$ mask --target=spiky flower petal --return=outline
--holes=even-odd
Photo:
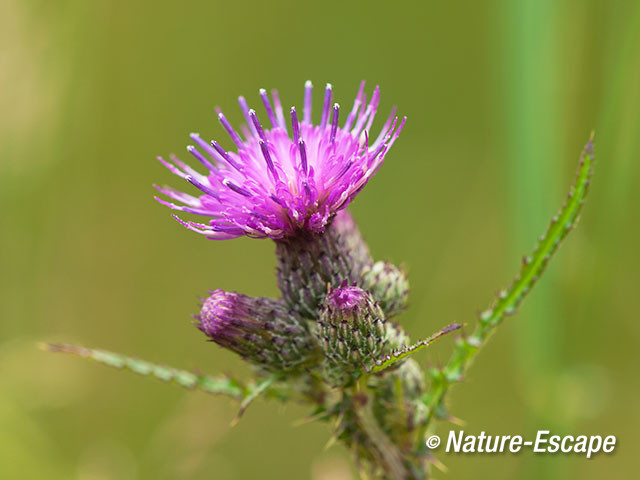
[[[321,121],[315,126],[311,119],[311,82],[306,83],[302,121],[294,107],[290,109],[289,120],[285,119],[277,91],[272,92],[273,106],[266,91],[259,91],[269,121],[263,125],[255,110],[249,108],[243,96],[238,99],[248,125],[242,128],[243,136],[236,132],[221,111],[218,118],[236,146],[227,152],[217,141],[207,142],[197,134],[190,135],[195,144],[186,148],[207,171],[203,175],[175,157],[169,162],[160,157],[160,161],[172,172],[200,190],[199,196],[193,196],[168,187],[155,187],[171,201],[155,198],[172,209],[211,218],[206,225],[177,218],[185,227],[213,239],[228,239],[242,236],[278,239],[294,235],[300,232],[321,233],[336,213],[346,207],[379,169],[386,154],[397,138],[406,120],[399,122],[394,109],[375,139],[370,138],[371,127],[380,101],[379,87],[375,89],[368,104],[362,83],[350,112],[340,126],[340,106],[334,102],[331,84],[326,85]]]

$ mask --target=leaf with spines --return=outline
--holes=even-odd
[[[546,231],[539,239],[531,256],[523,256],[521,270],[509,288],[500,292],[494,306],[480,314],[480,322],[492,326],[501,322],[505,315],[513,314],[520,303],[544,271],[551,257],[555,252],[562,241],[577,222],[579,214],[587,194],[592,171],[593,155],[593,133],[582,153],[575,183],[572,186],[567,198],[560,210],[552,219]]]
[[[365,371],[368,373],[376,373],[384,370],[392,366],[397,362],[406,358],[414,354],[433,343],[435,341],[445,335],[462,327],[460,324],[451,324],[432,335],[410,346],[404,346],[378,359],[374,360],[373,366],[365,366]]]
[[[449,361],[436,377],[432,378],[431,389],[422,399],[429,412],[429,417],[421,429],[425,432],[431,418],[444,408],[443,403],[445,395],[452,384],[460,381],[474,356],[490,335],[506,316],[513,314],[523,299],[529,292],[545,269],[551,257],[567,234],[576,224],[587,194],[593,167],[594,156],[593,132],[582,152],[575,180],[566,199],[558,213],[553,218],[545,233],[540,237],[530,257],[524,257],[520,272],[509,288],[500,292],[492,307],[480,314],[478,326],[472,336],[460,338],[456,343],[456,348]],[[422,442],[423,435],[418,435],[418,441]]]
[[[225,377],[214,377],[198,374],[188,371],[165,366],[107,351],[98,349],[92,349],[81,346],[66,344],[43,344],[43,349],[52,352],[68,353],[93,360],[97,362],[114,368],[123,369],[145,376],[152,376],[165,382],[172,383],[187,389],[198,389],[206,393],[218,395],[226,395],[238,400],[242,399],[251,393],[249,389],[234,379]]]

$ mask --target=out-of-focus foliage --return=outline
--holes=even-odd
[[[338,446],[323,452],[327,432],[323,424],[290,425],[307,410],[258,400],[234,429],[228,427],[236,412],[228,400],[186,391],[36,349],[39,341],[82,343],[202,371],[245,373],[239,360],[206,341],[190,323],[199,296],[214,287],[257,295],[275,295],[273,243],[266,241],[211,242],[184,230],[152,198],[151,184],[177,181],[153,160],[157,154],[184,153],[190,131],[226,140],[212,110],[218,104],[236,124],[242,117],[234,99],[242,93],[257,106],[259,87],[278,87],[285,105],[301,105],[303,81],[333,82],[337,101],[350,102],[361,78],[382,86],[383,111],[396,103],[409,122],[380,172],[353,204],[353,213],[376,257],[407,265],[412,288],[409,307],[400,319],[415,339],[448,323],[469,321],[506,284],[557,207],[573,177],[577,155],[590,131],[596,129],[596,172],[584,217],[518,315],[504,323],[470,371],[466,383],[453,389],[449,409],[467,422],[467,431],[526,435],[543,428],[560,433],[615,434],[620,445],[615,454],[587,460],[579,456],[537,455],[469,456],[438,455],[453,479],[479,475],[494,478],[626,478],[636,463],[639,385],[633,353],[638,349],[638,226],[640,131],[640,5],[636,2],[355,2],[163,2],[6,0],[0,6],[0,193],[3,207],[0,236],[0,477],[34,479],[231,479],[262,478],[349,478],[349,461]],[[415,358],[422,362],[443,362],[452,348],[443,340]],[[450,426],[441,424],[437,433],[446,434]]]

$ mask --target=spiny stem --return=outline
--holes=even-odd
[[[523,259],[521,270],[510,287],[506,290],[501,291],[493,306],[480,315],[478,325],[472,337],[461,338],[457,341],[454,353],[445,367],[441,370],[433,372],[431,390],[422,398],[429,411],[427,422],[417,441],[422,442],[427,427],[431,419],[439,412],[444,412],[443,400],[450,386],[460,380],[480,347],[484,344],[490,335],[506,316],[514,313],[520,303],[536,282],[545,269],[549,260],[561,242],[575,225],[587,194],[593,167],[593,132],[582,152],[575,182],[572,186],[567,198],[560,210],[552,220],[544,235],[539,240],[531,256]]]
[[[47,351],[71,354],[90,359],[102,364],[115,368],[128,370],[144,376],[151,376],[166,382],[175,384],[188,389],[198,389],[210,394],[223,394],[239,400],[244,398],[248,390],[236,380],[224,377],[213,377],[173,368],[126,356],[108,351],[67,344],[43,344],[42,348]]]

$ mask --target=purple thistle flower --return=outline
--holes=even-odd
[[[398,123],[394,108],[375,140],[370,140],[370,131],[379,103],[379,87],[375,89],[368,104],[362,82],[351,110],[339,127],[340,106],[332,101],[332,87],[327,83],[320,124],[313,125],[311,119],[312,84],[308,81],[305,86],[304,105],[301,122],[294,106],[290,111],[290,136],[277,91],[272,91],[273,107],[266,90],[259,90],[269,122],[263,124],[242,96],[238,100],[248,125],[242,127],[243,137],[235,131],[221,112],[217,116],[236,146],[237,151],[226,151],[215,141],[208,143],[197,134],[190,134],[195,145],[186,148],[207,170],[206,174],[199,173],[172,155],[171,162],[158,158],[168,169],[200,190],[200,196],[194,196],[166,187],[155,187],[164,195],[177,203],[155,197],[161,203],[175,210],[210,217],[209,224],[204,224],[176,219],[187,228],[211,239],[227,239],[241,237],[282,239],[301,231],[321,233],[336,213],[346,207],[379,169],[386,154],[397,138],[407,118]]]

